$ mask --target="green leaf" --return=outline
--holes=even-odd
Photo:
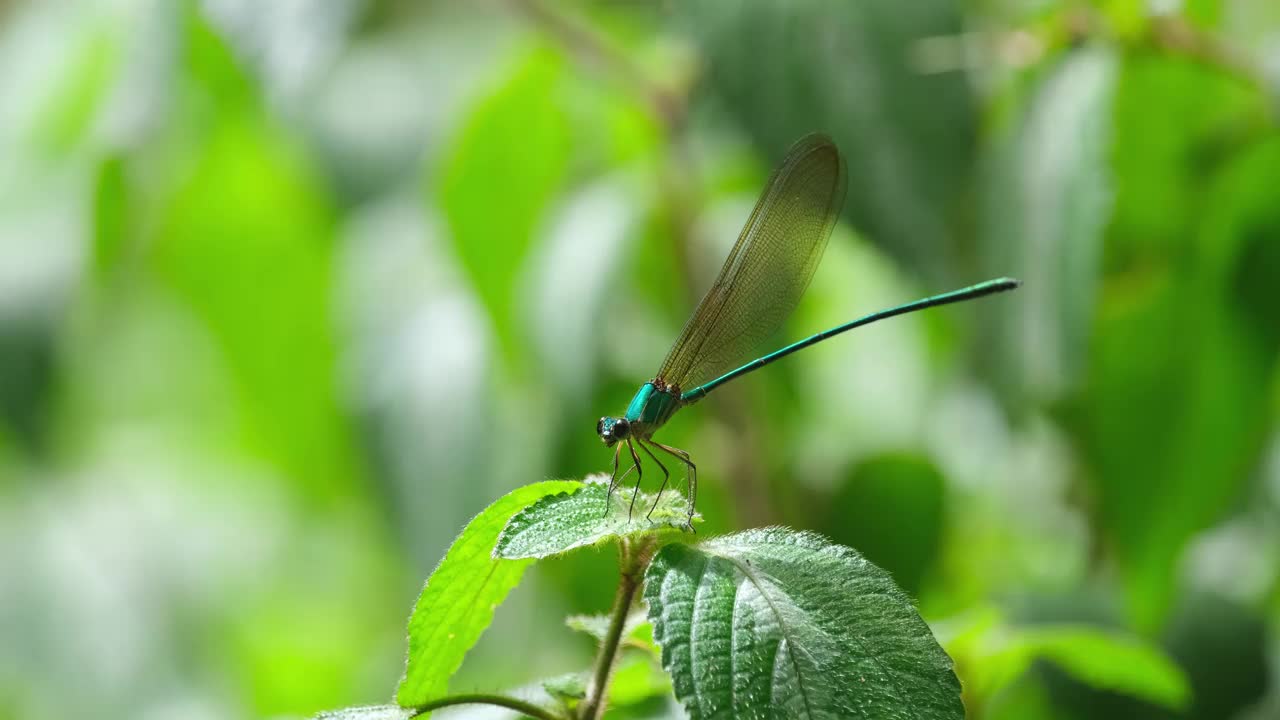
[[[396,701],[403,706],[417,706],[443,695],[447,690],[449,678],[461,664],[465,655],[492,620],[494,610],[517,584],[530,561],[495,560],[491,556],[495,541],[512,515],[547,495],[569,491],[581,484],[573,481],[545,481],[520,488],[502,497],[473,519],[454,542],[443,560],[429,578],[416,605],[408,625],[409,647],[406,670],[397,692]]]
[[[105,275],[116,266],[126,253],[126,244],[129,237],[130,203],[132,199],[126,176],[126,163],[121,155],[112,155],[103,159],[98,167],[93,190],[93,270],[100,276]]]
[[[977,705],[983,706],[1023,676],[1037,659],[1052,662],[1068,674],[1091,687],[1126,695],[1176,710],[1185,708],[1191,697],[1190,685],[1182,670],[1157,647],[1140,639],[1093,627],[1077,625],[1010,626],[993,611],[989,610],[974,615],[946,644],[960,668],[967,698],[972,697]]]
[[[1019,644],[1024,653],[1049,660],[1077,679],[1091,686],[1128,695],[1173,709],[1184,709],[1190,699],[1190,688],[1181,670],[1159,650],[1142,641],[1091,628],[1073,627],[1036,627],[1023,630]]]
[[[1109,276],[1100,296],[1089,354],[1090,377],[1074,415],[1102,534],[1121,574],[1130,615],[1138,630],[1151,633],[1162,625],[1178,590],[1178,562],[1191,536],[1217,521],[1237,502],[1242,488],[1257,474],[1274,405],[1263,389],[1273,382],[1276,353],[1274,281],[1264,282],[1265,311],[1241,295],[1251,273],[1265,269],[1280,226],[1280,213],[1274,200],[1280,144],[1267,134],[1255,139],[1248,131],[1265,106],[1263,96],[1229,77],[1190,61],[1140,56],[1126,63],[1121,82],[1115,148],[1118,202],[1108,245]]]
[[[364,496],[353,451],[351,429],[338,397],[338,355],[332,307],[335,260],[333,246],[335,209],[319,172],[289,137],[271,122],[252,95],[230,94],[219,103],[216,124],[195,110],[181,120],[182,144],[161,181],[172,192],[161,212],[155,241],[139,245],[151,251],[156,273],[207,331],[234,383],[237,420],[249,451],[270,461],[308,496],[346,504]],[[193,18],[183,43],[189,56],[183,91],[194,97],[247,82],[223,45],[197,18]]]
[[[429,196],[438,193],[457,256],[493,319],[500,339],[509,350],[515,339],[512,332],[516,324],[513,290],[517,285],[517,275],[533,243],[534,233],[564,177],[571,148],[569,122],[556,97],[563,70],[563,59],[549,50],[537,49],[522,56],[504,83],[474,107],[444,163],[438,187],[428,188]]]
[[[608,479],[601,475],[579,484],[570,491],[544,498],[513,517],[500,536],[494,549],[494,557],[510,559],[546,557],[613,538],[649,532],[684,528],[688,519],[686,501],[679,493],[669,490],[663,492],[656,508],[650,513],[650,508],[655,505],[653,496],[642,493],[636,498],[634,512],[630,512],[631,493],[620,489],[608,498]]]
[[[665,667],[672,677],[675,692],[694,720],[713,717],[758,718],[769,717],[964,718],[959,685],[950,660],[912,604],[885,573],[853,551],[815,535],[776,528],[737,533],[695,546],[667,545],[654,557],[646,576],[645,597]]]
[[[608,705],[612,707],[620,707],[635,704],[656,696],[668,693],[671,689],[670,679],[651,657],[635,656],[631,659],[620,663],[615,671],[609,687]]]
[[[958,242],[949,217],[969,183],[976,137],[975,103],[963,65],[963,14],[960,0],[916,0],[905,13],[899,0],[859,0],[855,2],[792,2],[776,0],[742,3],[699,0],[677,4],[678,16],[705,58],[706,85],[772,159],[777,159],[796,138],[815,129],[827,132],[839,143],[849,165],[845,215],[889,251],[938,277],[949,273]]]
[[[316,715],[314,720],[408,720],[414,710],[393,705],[382,705],[380,706],[364,706],[348,708],[340,710],[322,712]]]

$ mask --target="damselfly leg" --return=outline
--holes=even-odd
[[[629,452],[632,457],[634,465],[633,466],[637,472],[637,479],[628,513],[628,522],[630,522],[632,509],[642,480],[643,473],[639,457],[634,448],[631,438],[627,438],[626,442]]]
[[[651,444],[678,459],[686,466],[688,485],[688,528],[692,530],[692,519],[695,507],[697,486],[697,468],[688,452],[651,440]]]
[[[607,492],[604,510],[604,515],[608,515],[611,505],[611,498],[617,487],[624,482],[626,477],[634,470],[639,471],[639,462],[633,449],[631,453],[633,460],[633,465],[629,467],[623,472],[621,476],[618,475],[619,463],[619,456],[622,448],[622,444],[618,444],[615,449],[613,468],[611,479]]]
[[[647,446],[643,440],[637,440],[641,448],[658,466],[664,474],[664,479],[655,498],[654,504],[646,515],[646,520],[650,519],[653,510],[656,509],[662,493],[669,481],[669,473],[667,469]],[[634,505],[635,497],[633,493],[632,505]]]

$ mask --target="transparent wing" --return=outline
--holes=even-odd
[[[797,305],[819,263],[844,199],[846,184],[844,164],[834,143],[827,136],[814,134],[797,141],[771,177],[712,287],[705,295],[666,358],[656,377],[687,392],[741,365],[762,340],[777,330]]]

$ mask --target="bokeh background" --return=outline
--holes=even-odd
[[[775,523],[824,532],[889,569],[954,651],[974,718],[1278,718],[1280,703],[1280,6],[1273,0],[1010,0],[702,1],[42,0],[0,3],[0,718],[297,718],[327,708],[388,700],[403,666],[404,622],[422,582],[466,520],[503,492],[540,478],[577,478],[609,466],[592,427],[650,377],[732,242],[770,168],[802,133],[827,131],[848,155],[850,186],[844,215],[813,284],[779,344],[886,305],[1004,274],[1026,281],[1019,292],[861,329],[737,382],[673,420],[662,436],[699,460],[704,534]],[[455,689],[516,687],[587,664],[593,645],[562,626],[563,614],[607,609],[616,577],[610,552],[587,551],[534,568],[465,665]],[[993,683],[1001,642],[1023,629],[1061,623],[1103,629],[1162,652],[1186,674],[1192,697],[1180,712],[1095,687],[1045,661]]]

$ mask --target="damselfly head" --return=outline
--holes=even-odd
[[[628,420],[624,418],[606,416],[601,418],[597,424],[597,433],[606,446],[612,447],[616,443],[625,439],[629,436],[630,430],[630,424]]]

